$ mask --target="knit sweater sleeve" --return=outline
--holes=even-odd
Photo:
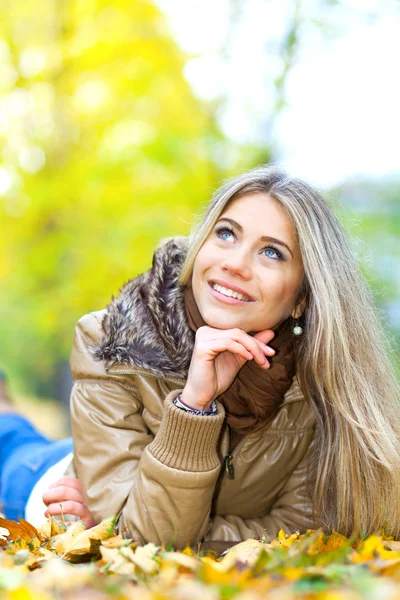
[[[176,548],[202,540],[209,520],[213,494],[221,466],[216,450],[217,444],[224,417],[223,406],[219,405],[219,415],[206,417],[194,415],[181,410],[173,404],[173,400],[181,391],[177,390],[167,395],[162,421],[158,432],[154,439],[144,450],[139,463],[135,486],[133,486],[121,513],[119,527],[128,531],[130,537],[136,530],[142,539],[167,544],[171,541]]]
[[[165,399],[161,424],[155,437],[149,430],[142,416],[143,403],[130,378],[123,375],[111,378],[101,364],[92,359],[89,348],[97,340],[92,317],[85,317],[77,325],[71,358],[71,369],[75,379],[71,399],[71,422],[74,441],[74,464],[77,475],[83,485],[87,505],[95,520],[99,521],[112,514],[117,514],[117,529],[127,537],[140,541],[166,545],[171,542],[178,548],[200,540],[204,535],[209,519],[213,494],[221,466],[217,451],[217,444],[224,418],[224,408],[218,403],[217,415],[206,417],[185,412],[172,403],[182,390],[173,390]]]

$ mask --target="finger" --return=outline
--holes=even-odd
[[[271,330],[262,330],[254,335],[254,339],[258,339],[267,344],[274,338],[275,334],[275,332]]]
[[[262,341],[256,338],[252,338],[255,339],[265,353],[270,356],[273,356],[276,352],[275,350]]]
[[[197,349],[201,352],[207,354],[209,351],[217,353],[232,349],[228,345],[230,341],[234,341],[244,347],[251,355],[235,350],[232,352],[240,354],[246,360],[251,360],[253,357],[259,365],[265,368],[269,368],[269,363],[266,358],[264,350],[264,346],[261,347],[262,342],[254,338],[239,328],[228,330],[220,330],[209,328],[204,328],[204,333],[197,339]]]
[[[265,350],[264,345],[262,347],[260,340],[254,338],[242,330],[237,329],[232,330],[232,337],[237,341],[245,346],[247,350],[253,354],[255,360],[259,365],[264,367],[267,361],[265,354],[266,354]]]
[[[49,505],[44,513],[46,517],[64,514],[68,514],[77,516],[82,519],[87,517],[89,512],[87,508],[84,504],[78,502],[70,501],[58,503],[53,503]]]
[[[44,504],[48,505],[52,503],[57,503],[66,501],[70,500],[78,502],[84,502],[84,497],[82,492],[73,488],[66,486],[62,486],[50,489],[49,489],[44,492],[42,497]]]
[[[263,359],[266,356],[274,356],[276,351],[265,343],[265,342],[255,336],[250,336],[253,341],[258,345],[261,351]]]
[[[68,486],[74,488],[74,489],[82,491],[82,485],[79,479],[77,478],[67,476],[63,476],[55,482],[49,486],[49,489],[56,487],[63,486]]]
[[[230,351],[237,356],[244,359],[243,365],[245,361],[251,360],[255,358],[254,354],[249,350],[242,344],[232,339],[228,338],[224,340],[219,340],[214,344],[212,346],[212,350],[216,352]],[[260,366],[267,368],[270,366],[266,358],[262,354],[262,361],[260,361]],[[258,361],[260,359],[257,357]]]

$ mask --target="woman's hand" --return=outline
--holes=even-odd
[[[91,528],[96,524],[86,505],[80,480],[72,477],[64,476],[48,487],[50,488],[43,494],[43,501],[47,508],[46,512],[44,513],[46,517],[63,514],[68,514],[77,516],[86,524],[87,528]]]
[[[265,355],[272,356],[276,352],[266,344],[274,337],[274,332],[270,330],[264,330],[252,336],[238,328],[225,330],[204,326],[197,329],[195,343],[186,384],[182,394],[182,401],[189,406],[199,410],[207,410],[211,402],[228,388],[246,361],[254,359],[264,369],[269,369],[269,363]]]

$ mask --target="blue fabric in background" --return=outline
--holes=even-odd
[[[25,507],[30,494],[35,484],[47,470],[73,450],[73,443],[72,438],[54,441],[47,438],[36,430],[26,418],[20,415],[11,413],[0,414],[0,503],[6,518],[14,520],[25,517]]]

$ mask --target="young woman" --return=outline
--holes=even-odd
[[[74,446],[73,462],[66,474],[42,495],[49,514],[72,513],[93,524],[114,513],[118,515],[117,528],[130,538],[180,546],[203,539],[234,541],[250,537],[275,536],[281,527],[287,532],[322,526],[333,528],[346,535],[373,533],[383,526],[396,537],[400,534],[400,518],[397,508],[400,498],[399,391],[387,354],[384,337],[368,291],[336,218],[319,193],[301,180],[293,179],[276,167],[262,166],[229,181],[216,192],[190,238],[170,238],[156,249],[151,270],[128,282],[107,309],[84,316],[77,325],[71,359],[75,382],[71,398],[71,415]],[[41,493],[43,482],[39,481],[30,495]]]

